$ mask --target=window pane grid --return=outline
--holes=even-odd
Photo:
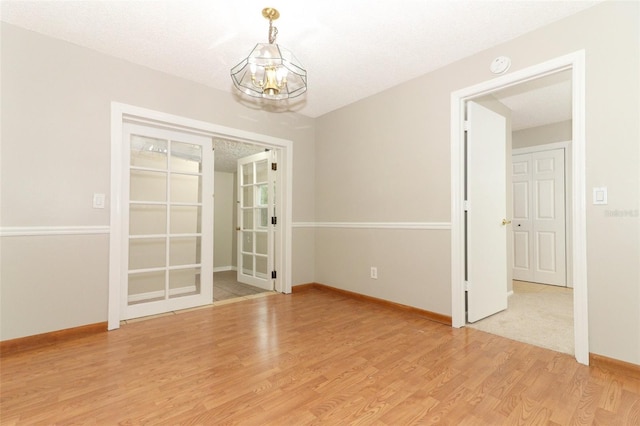
[[[152,268],[136,269],[130,270],[127,272],[131,275],[136,274],[141,274],[151,272],[161,272],[167,270],[180,270],[196,268],[202,267],[200,263],[197,264],[182,265],[174,266],[162,267]]]
[[[203,205],[202,200],[202,146],[169,140],[158,140],[141,136],[132,136],[131,145],[131,159],[129,169],[130,181],[137,185],[130,190],[132,196],[139,199],[129,200],[131,216],[134,212],[133,208],[162,208],[156,212],[164,216],[163,220],[156,216],[148,217],[160,225],[154,233],[152,228],[138,226],[143,233],[137,233],[130,227],[130,252],[134,241],[163,241],[164,247],[158,246],[163,251],[164,265],[143,267],[150,262],[142,258],[136,261],[142,268],[129,264],[135,268],[128,271],[130,275],[143,277],[153,273],[156,280],[164,276],[163,296],[154,295],[154,299],[167,299],[171,296],[172,272],[193,275],[199,293],[199,278],[201,263],[188,262],[189,258],[200,262],[201,238],[200,225]],[[148,194],[144,187],[155,182],[155,189],[151,188],[156,195],[147,200]],[[147,216],[136,215],[136,223],[144,222]],[[194,239],[195,246],[185,243],[185,239]],[[159,189],[157,182],[164,186],[164,195]],[[194,227],[196,221],[194,232],[184,232]],[[158,291],[162,287],[155,287]],[[163,182],[158,182],[161,177]]]

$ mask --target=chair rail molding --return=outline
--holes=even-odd
[[[36,236],[71,235],[86,235],[109,234],[110,230],[109,226],[98,225],[96,226],[18,226],[0,227],[0,237],[13,237]]]
[[[292,227],[295,228],[339,228],[362,229],[395,229],[418,230],[446,230],[451,229],[451,222],[293,222]]]

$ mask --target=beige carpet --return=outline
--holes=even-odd
[[[466,326],[522,342],[574,355],[573,310],[573,289],[525,282],[513,281],[514,294],[509,297],[507,310]]]

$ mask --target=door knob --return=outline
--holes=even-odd
[[[236,230],[239,231],[242,229],[240,227],[236,227]]]
[[[502,225],[505,226],[512,223],[511,220],[503,219],[502,221]]]

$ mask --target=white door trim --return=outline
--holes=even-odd
[[[512,155],[526,154],[547,151],[557,149],[562,149],[569,150],[571,141],[565,141],[561,142],[557,142],[526,147],[520,148],[512,148]]]
[[[452,325],[457,328],[465,326],[464,251],[464,211],[463,207],[464,185],[464,132],[465,106],[467,101],[506,87],[515,85],[566,69],[572,69],[572,108],[573,112],[572,131],[572,186],[573,190],[572,205],[573,222],[572,227],[572,247],[574,294],[574,319],[575,357],[578,362],[588,366],[589,360],[588,327],[588,309],[586,253],[586,176],[585,151],[585,51],[582,50],[478,84],[451,93],[451,224],[452,268],[451,272],[452,286]]]
[[[293,145],[292,141],[219,125],[116,102],[111,102],[111,188],[109,284],[108,309],[108,330],[119,329],[121,319],[120,304],[121,293],[120,278],[123,263],[121,257],[123,205],[121,201],[122,181],[122,128],[124,120],[131,120],[144,123],[149,123],[179,130],[252,143],[280,150],[279,165],[282,171],[281,180],[282,208],[279,226],[282,231],[278,233],[279,243],[282,248],[282,255],[278,256],[275,267],[279,275],[277,292],[291,293],[292,229],[291,225],[292,209],[292,175]]]

